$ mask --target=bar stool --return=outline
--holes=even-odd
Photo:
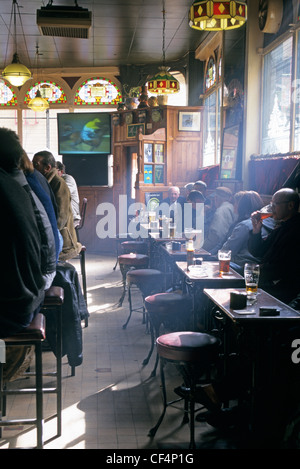
[[[20,389],[13,391],[6,390],[3,380],[3,363],[0,363],[0,427],[16,425],[35,425],[37,430],[37,448],[39,449],[43,448],[43,427],[44,423],[43,412],[43,392],[42,369],[42,343],[45,338],[45,318],[40,312],[25,330],[13,336],[3,339],[5,343],[6,347],[15,345],[19,346],[23,345],[30,346],[34,346],[35,353],[36,377],[36,388],[30,391],[35,393],[36,399],[36,418],[30,419],[2,420],[2,410],[5,405],[5,397],[9,394],[19,394],[28,392],[24,389]]]
[[[163,287],[164,274],[160,271],[155,269],[144,269],[140,268],[142,269],[137,269],[128,271],[126,276],[128,288],[129,314],[126,322],[123,326],[123,330],[127,327],[133,311],[139,312],[143,312],[143,324],[145,321],[145,308],[144,303],[145,297],[150,295],[161,291]],[[136,286],[140,291],[142,295],[142,306],[133,309],[131,290],[133,286]]]
[[[122,254],[134,253],[143,254],[147,254],[148,252],[148,246],[146,242],[142,241],[135,240],[133,241],[129,240],[121,243],[121,248]]]
[[[191,296],[181,294],[174,292],[169,292],[165,293],[158,293],[145,298],[145,307],[148,319],[149,319],[151,336],[151,346],[148,355],[143,362],[143,366],[147,365],[153,352],[156,340],[159,335],[161,326],[164,325],[165,329],[171,331],[190,330],[193,322],[192,316],[193,304]],[[155,364],[150,376],[152,377],[156,375],[156,371],[159,359],[158,353],[157,352]]]
[[[160,368],[161,384],[163,396],[163,411],[156,424],[149,432],[149,436],[154,437],[159,427],[163,420],[167,407],[184,399],[184,414],[183,423],[188,423],[190,414],[190,439],[189,448],[194,450],[195,446],[194,429],[195,403],[207,400],[207,397],[199,384],[199,380],[207,373],[218,358],[218,352],[220,341],[213,336],[205,333],[201,333],[185,331],[181,331],[159,336],[156,341],[158,354],[160,358]],[[180,373],[184,383],[184,397],[171,401],[167,402],[167,395],[164,370],[166,363],[173,363]]]
[[[42,343],[45,339],[45,317],[43,313],[38,313],[29,326],[21,332],[13,336],[3,339],[6,347],[13,346],[34,346],[35,354],[35,372],[27,372],[22,376],[35,376],[35,388],[7,390],[3,378],[3,367],[4,363],[0,362],[0,430],[4,427],[8,426],[23,425],[32,425],[36,426],[37,432],[37,448],[42,449],[44,444],[43,435],[44,418],[43,413],[43,393],[53,393],[57,395],[56,404],[56,413],[48,417],[46,421],[56,417],[57,419],[57,436],[61,435],[62,414],[61,369],[61,317],[62,311],[61,307],[64,299],[64,293],[62,288],[58,287],[52,287],[45,292],[45,299],[41,310],[45,309],[50,310],[55,308],[57,317],[57,343],[56,366],[56,371],[51,373],[43,373],[42,364]],[[35,394],[36,398],[36,417],[31,419],[8,419],[2,420],[2,416],[6,414],[6,395],[27,394],[29,393]],[[49,387],[43,388],[43,376],[56,376],[56,387],[52,388]]]
[[[118,256],[118,260],[120,267],[120,269],[122,276],[123,292],[119,301],[118,306],[122,306],[126,293],[126,276],[128,271],[132,269],[146,269],[149,264],[149,258],[146,254],[132,253],[124,254]]]

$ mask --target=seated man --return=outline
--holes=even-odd
[[[232,194],[229,188],[225,187],[218,187],[215,191],[215,206],[216,208],[209,226],[208,232],[204,233],[205,241],[204,239],[203,249],[214,254],[216,254],[218,250],[223,244],[227,236],[229,230],[231,226],[234,222],[236,217],[235,217],[233,204],[231,202]]]
[[[279,224],[264,240],[261,233],[262,227],[262,221],[258,212],[254,212],[251,217],[253,229],[250,233],[248,245],[249,251],[256,257],[261,258],[261,264],[259,286],[278,299],[286,303],[291,302],[299,294],[300,276],[299,266],[300,264],[300,252],[298,248],[300,228],[299,197],[297,192],[288,188],[282,188],[273,195],[271,205],[272,205],[273,219]]]
[[[51,152],[47,151],[40,151],[33,156],[33,166],[44,175],[48,181],[52,189],[56,199],[58,215],[57,216],[57,225],[63,239],[63,247],[58,259],[64,261],[75,257],[80,253],[82,246],[77,240],[76,232],[74,227],[72,207],[71,206],[71,196],[70,191],[65,181],[57,174],[56,163],[55,159]]]
[[[56,164],[58,175],[62,177],[65,181],[69,188],[71,195],[71,202],[73,214],[74,222],[74,227],[77,227],[80,223],[81,218],[80,213],[80,202],[77,185],[75,179],[70,174],[66,174],[65,169],[65,165],[57,160]]]

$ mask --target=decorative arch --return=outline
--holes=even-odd
[[[87,106],[116,105],[122,101],[122,95],[120,90],[116,84],[110,80],[102,77],[95,77],[86,80],[80,85],[76,92],[75,97],[74,104],[77,106],[82,106],[89,105]]]
[[[67,98],[65,93],[63,89],[60,85],[55,82],[48,80],[41,80],[34,83],[29,89],[26,93],[24,99],[24,104],[27,105],[31,99],[33,99],[36,95],[37,90],[39,89],[43,98],[47,99],[50,104],[63,104],[67,103]]]
[[[10,107],[17,106],[18,102],[17,98],[16,93],[12,87],[3,80],[0,80],[0,107]]]

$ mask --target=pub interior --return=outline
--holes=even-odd
[[[6,333],[6,315],[16,315],[7,305],[7,281],[0,284],[0,448],[141,450],[189,453],[203,449],[296,449],[300,447],[299,401],[300,293],[299,262],[300,110],[298,92],[300,73],[300,0],[203,1],[181,0],[109,0],[27,0],[1,0],[0,5],[0,137],[4,146],[0,153],[1,195],[9,179],[17,195],[16,179],[6,163],[20,149],[20,160],[14,169],[29,178],[20,162],[22,152],[27,154],[34,174],[40,173],[56,196],[57,187],[67,187],[64,197],[71,208],[71,193],[66,178],[72,176],[78,188],[80,217],[60,229],[58,211],[55,222],[61,244],[53,276],[32,318]],[[66,247],[65,229],[76,235],[75,251],[70,254]],[[3,267],[14,283],[8,248]],[[58,175],[55,162],[64,163],[66,175]],[[3,233],[2,243],[8,246],[16,239]],[[36,248],[42,257],[42,238]],[[61,195],[54,202],[60,211]],[[10,304],[17,302],[18,288]],[[43,151],[53,155],[47,161]],[[7,136],[2,127],[13,132]]]

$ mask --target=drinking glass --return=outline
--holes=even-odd
[[[250,300],[255,300],[257,296],[258,285],[260,272],[260,268],[258,264],[252,263],[246,263],[244,267],[244,275],[246,288],[247,298]]]
[[[230,267],[231,254],[231,250],[219,250],[218,253],[219,266],[219,270],[220,274],[225,273],[229,273]]]
[[[176,226],[175,223],[170,223],[169,226],[170,238],[174,238],[175,236],[175,230]]]
[[[273,213],[271,204],[269,204],[263,207],[258,212],[260,215],[260,219],[263,220],[265,219],[273,216]]]

